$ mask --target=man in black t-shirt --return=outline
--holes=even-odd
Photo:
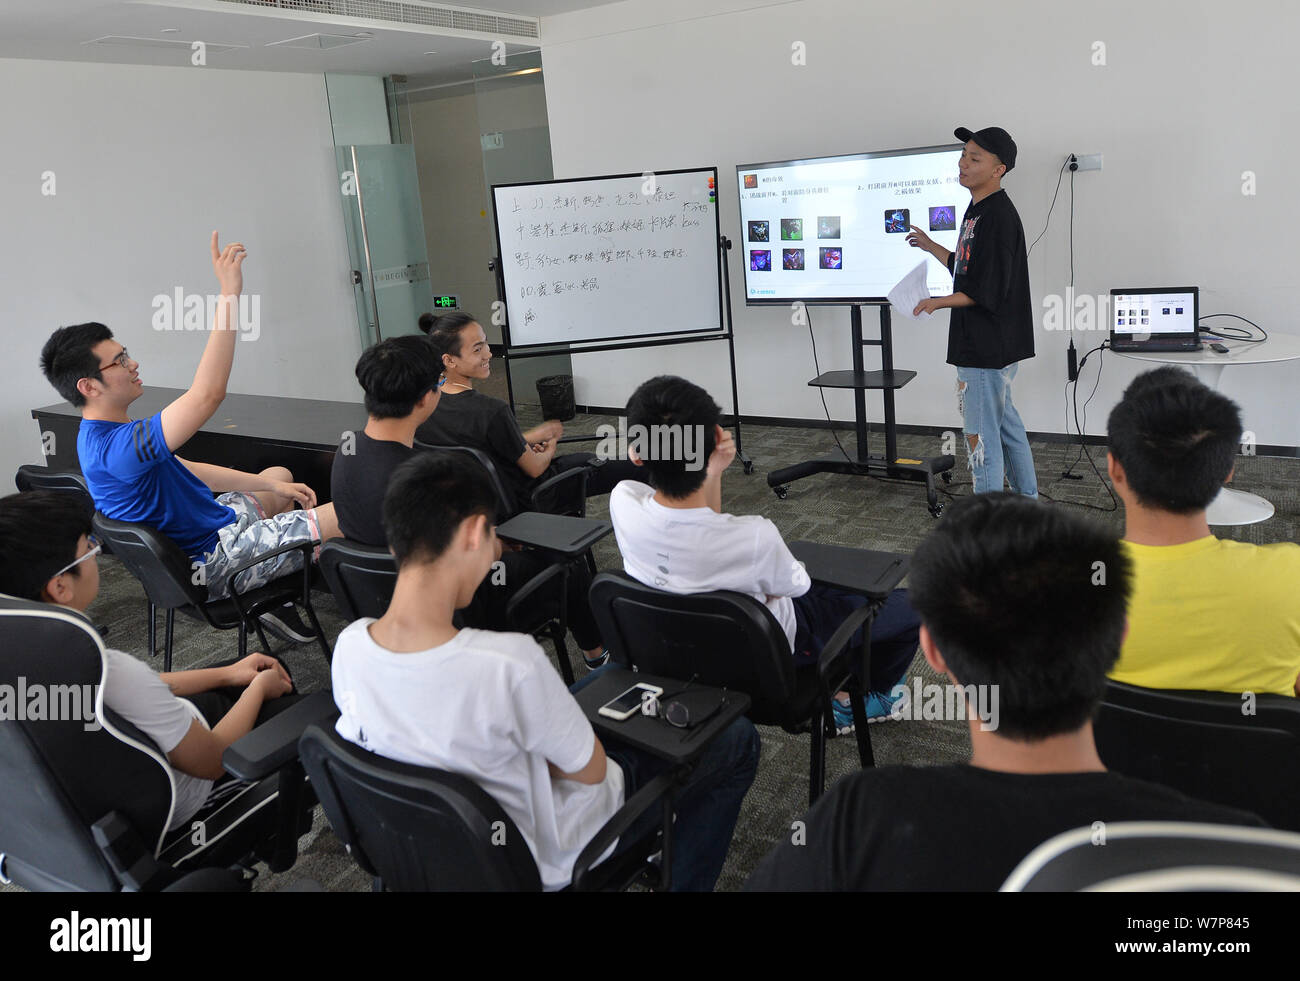
[[[912,246],[924,249],[945,265],[953,276],[953,294],[921,301],[913,315],[951,308],[947,362],[957,367],[957,391],[975,493],[1002,491],[1006,479],[1012,490],[1029,497],[1037,497],[1037,481],[1025,427],[1011,399],[1010,387],[1018,362],[1034,356],[1033,321],[1025,238],[1019,215],[1000,183],[1003,175],[1015,166],[1017,146],[1003,128],[991,127],[975,132],[960,127],[954,134],[965,143],[959,166],[961,184],[971,191],[972,199],[963,217],[956,252],[949,252],[914,225],[907,239]]]
[[[972,753],[969,765],[870,767],[842,780],[812,808],[791,840],[782,841],[759,865],[746,886],[752,890],[904,890],[995,891],[1031,850],[1057,834],[1102,822],[1152,820],[1264,826],[1254,814],[1185,797],[1174,790],[1107,771],[1096,750],[1091,721],[1124,638],[1132,572],[1127,555],[1112,533],[1074,514],[1005,492],[959,498],[914,555],[909,577],[910,600],[922,619],[920,642],[928,663],[963,691],[978,716],[969,719]],[[938,685],[923,701],[963,706]],[[921,700],[914,693],[909,718],[922,718]],[[1105,569],[1105,580],[1094,586],[1098,567]]]
[[[424,337],[411,335],[383,340],[363,353],[357,364],[355,373],[364,391],[368,420],[363,432],[344,434],[332,466],[331,487],[340,529],[346,538],[367,545],[387,548],[388,542],[382,518],[382,503],[392,474],[400,465],[420,453],[413,448],[417,428],[429,418],[439,404],[444,383],[438,358]],[[550,563],[537,552],[507,549],[497,557],[500,563],[483,581],[463,616],[467,625],[485,629],[514,630],[505,613],[508,600]],[[569,628],[589,664],[599,663],[605,654],[587,597],[591,575],[583,562],[576,562],[568,574],[567,609]],[[556,600],[539,596],[536,611],[522,610],[519,618],[529,622]]]

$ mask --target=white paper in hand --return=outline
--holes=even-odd
[[[917,320],[929,319],[933,314],[926,312],[914,317],[913,311],[921,301],[931,297],[927,283],[927,261],[922,261],[896,284],[887,295],[887,299],[896,310],[908,319]]]

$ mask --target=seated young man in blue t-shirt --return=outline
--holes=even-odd
[[[747,593],[767,605],[783,629],[799,663],[813,662],[847,615],[870,601],[864,596],[812,583],[772,522],[758,515],[734,516],[721,510],[721,476],[737,454],[733,437],[720,428],[721,409],[705,390],[680,377],[660,376],[641,384],[627,404],[627,422],[632,460],[649,472],[649,485],[624,481],[610,492],[610,516],[627,574],[646,584],[677,593],[729,590]],[[869,722],[899,716],[908,700],[907,687],[898,687],[917,652],[920,620],[900,588],[878,610],[871,625],[870,679],[861,679],[867,691],[865,710]],[[854,722],[846,692],[832,701],[836,724],[841,734],[851,732]],[[653,450],[644,460],[636,448],[641,442]],[[860,629],[853,642],[862,642]]]
[[[43,373],[63,398],[83,411],[76,452],[97,509],[110,518],[151,526],[171,539],[193,560],[214,599],[229,595],[229,569],[247,559],[289,543],[332,538],[339,534],[332,504],[317,506],[314,492],[282,467],[271,467],[257,474],[181,459],[173,453],[203,426],[224,401],[235,346],[245,250],[238,242],[219,251],[217,232],[212,233],[211,254],[220,289],[212,330],[190,389],[155,415],[132,422],[127,409],[143,392],[137,364],[104,324],[89,323],[59,328],[47,341],[40,356]],[[239,574],[239,589],[250,589],[301,568],[302,552],[293,550]],[[290,608],[265,619],[276,632],[300,641],[310,638]],[[291,510],[297,503],[307,510]]]
[[[332,662],[333,692],[341,712],[336,729],[346,740],[392,760],[459,773],[478,783],[509,814],[533,853],[544,888],[557,889],[569,884],[577,857],[596,833],[634,793],[667,767],[667,762],[614,742],[604,746],[538,643],[526,634],[455,628],[452,616],[468,605],[496,557],[495,494],[485,473],[442,455],[426,453],[401,464],[392,474],[383,505],[383,522],[399,571],[391,603],[382,619],[358,619],[339,635]],[[674,800],[676,813],[671,868],[673,890],[711,891],[722,868],[743,798],[755,776],[760,747],[756,729],[742,716],[705,748]],[[663,820],[658,808],[652,808],[621,837],[615,849],[634,843]]]

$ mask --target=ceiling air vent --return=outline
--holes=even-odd
[[[281,10],[301,13],[365,19],[382,22],[449,29],[508,37],[538,39],[538,22],[533,19],[464,10],[402,0],[216,0],[220,3],[256,8],[260,10]]]
[[[191,52],[193,42],[186,40],[179,40],[110,35],[83,42],[83,45],[105,45],[125,47],[146,47]],[[207,55],[248,47],[245,45],[219,43],[203,41]]]
[[[350,36],[323,34],[317,33],[275,42],[270,42],[265,46],[284,46],[317,50],[327,50],[350,44],[362,42],[370,39]]]

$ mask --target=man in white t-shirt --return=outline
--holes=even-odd
[[[350,742],[393,760],[455,772],[473,779],[503,807],[527,841],[547,890],[568,885],[577,855],[631,794],[666,766],[647,755],[612,743],[607,751],[540,646],[528,635],[454,627],[453,614],[468,604],[500,551],[492,522],[496,499],[484,473],[442,456],[429,453],[401,465],[391,476],[384,502],[384,529],[400,569],[392,600],[383,618],[357,620],[339,635],[332,663],[333,689],[341,714],[336,730]],[[751,723],[741,717],[712,742],[693,769],[677,801],[672,874],[674,890],[711,890],[722,867],[741,803],[755,773],[760,741]],[[661,819],[656,807],[615,846],[631,845]]]
[[[626,480],[610,493],[610,515],[626,573],[641,582],[676,594],[726,590],[746,593],[765,603],[784,630],[799,663],[813,661],[848,614],[870,601],[861,595],[813,584],[773,523],[760,515],[728,515],[721,508],[721,478],[736,453],[734,438],[720,427],[721,409],[703,388],[676,376],[659,376],[640,385],[627,404],[627,427],[630,457],[649,472],[649,485]],[[908,696],[906,686],[899,686],[918,649],[920,619],[907,601],[906,590],[895,590],[872,620],[866,717],[871,721],[898,717]],[[847,694],[841,692],[832,705],[840,733],[852,732],[853,720]],[[853,640],[861,643],[861,630]]]
[[[186,826],[204,807],[224,797],[225,786],[238,783],[229,779],[214,788],[214,784],[227,776],[220,762],[225,749],[261,722],[293,702],[291,680],[278,660],[258,652],[234,663],[206,669],[158,673],[127,653],[107,648],[103,698],[105,705],[152,738],[171,765],[176,792],[168,831]],[[96,557],[101,550],[92,533],[91,521],[77,497],[67,492],[33,491],[0,498],[0,592],[21,598],[65,606],[83,613],[98,594],[99,576]]]

